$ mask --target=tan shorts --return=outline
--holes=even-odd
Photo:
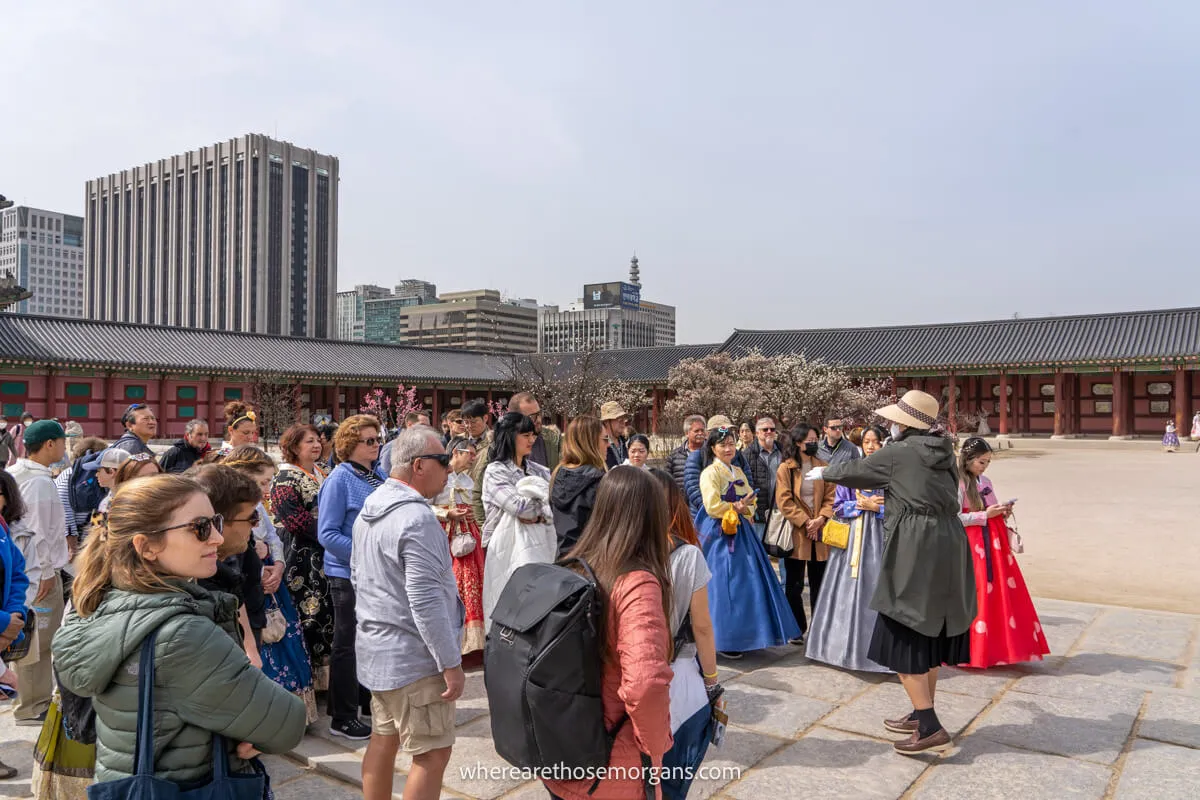
[[[414,682],[399,689],[373,692],[371,701],[373,733],[386,736],[399,736],[401,749],[411,755],[420,755],[434,750],[451,747],[454,743],[455,702],[442,699],[441,695],[447,688],[441,675],[434,675]]]

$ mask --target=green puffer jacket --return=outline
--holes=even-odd
[[[210,592],[193,583],[171,579],[175,591],[149,594],[110,589],[94,614],[84,618],[70,612],[53,640],[52,652],[59,679],[64,687],[79,696],[92,698],[96,716],[97,742],[96,780],[104,783],[129,776],[133,772],[138,704],[138,663],[142,641],[157,629],[154,735],[156,777],[179,783],[205,782],[212,773],[211,738],[214,731],[229,739],[231,771],[243,772],[251,768],[231,751],[244,740],[265,753],[284,753],[299,744],[306,730],[305,703],[251,666],[238,637],[236,600],[232,595]]]

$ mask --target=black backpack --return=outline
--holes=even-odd
[[[522,565],[511,575],[496,604],[484,650],[484,681],[489,704],[493,740],[497,753],[509,763],[523,769],[583,768],[599,769],[608,766],[612,744],[624,720],[611,732],[605,729],[602,700],[602,657],[599,633],[602,599],[593,571],[582,559],[567,559],[557,564],[535,563]],[[583,566],[585,577],[563,565],[576,561]]]
[[[88,450],[85,454],[81,455],[74,463],[68,489],[71,508],[79,518],[85,515],[89,518],[97,510],[107,491],[99,483],[97,479],[97,472],[83,469],[82,464],[85,459],[98,451]]]

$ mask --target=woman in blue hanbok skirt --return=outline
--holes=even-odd
[[[736,450],[737,430],[729,427],[711,430],[703,452],[700,487],[703,504],[695,520],[705,558],[712,576],[708,586],[709,609],[713,623],[717,650],[725,657],[737,657],[743,652],[784,644],[802,633],[789,607],[783,590],[752,524],[756,503],[746,475],[732,463]]]

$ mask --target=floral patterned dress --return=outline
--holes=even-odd
[[[460,595],[466,609],[466,614],[461,652],[464,655],[484,648],[485,634],[483,623],[483,586],[484,554],[481,541],[481,533],[471,513],[458,522],[451,522],[446,513],[451,508],[471,512],[470,500],[474,484],[469,472],[450,473],[444,492],[433,501],[434,511],[447,533],[447,545],[449,549],[456,534],[467,534],[475,540],[475,545],[471,552],[461,557],[456,557],[451,550],[452,567]]]
[[[284,463],[273,481],[270,493],[272,511],[277,526],[283,528],[291,544],[283,579],[296,608],[311,666],[313,686],[316,691],[328,691],[329,667],[333,635],[333,617],[332,600],[324,570],[324,550],[317,538],[317,495],[325,474],[319,471],[310,473],[297,466]]]

